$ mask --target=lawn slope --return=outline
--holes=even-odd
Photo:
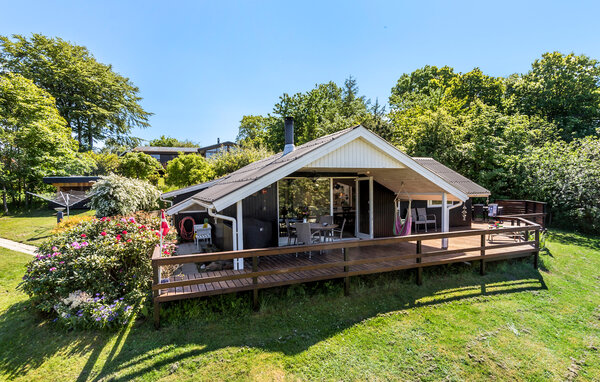
[[[318,292],[298,287],[261,292],[263,302],[260,313],[250,313],[246,304],[239,308],[224,306],[241,300],[221,299],[227,314],[181,316],[203,303],[172,304],[166,307],[162,330],[154,331],[149,322],[138,322],[117,333],[95,332],[66,332],[32,312],[24,295],[15,290],[29,257],[0,249],[0,375],[7,379],[26,380],[225,380],[362,380],[366,379],[431,380],[597,380],[600,370],[600,239],[556,232],[541,257],[541,270],[534,270],[530,259],[490,264],[486,276],[478,276],[478,266],[459,265],[426,270],[422,287],[415,286],[411,272],[400,272],[381,277],[352,279],[352,296],[344,297],[340,283],[321,284]]]

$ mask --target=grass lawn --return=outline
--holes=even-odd
[[[27,244],[34,245],[38,245],[50,236],[52,230],[56,224],[55,210],[44,208],[26,212],[22,212],[14,214],[4,215],[0,215],[0,237]],[[70,212],[70,216],[87,215],[93,215],[94,211],[84,210],[75,210]]]
[[[263,303],[260,312],[251,314],[247,304],[240,308],[225,307],[228,313],[172,319],[185,311],[182,303],[166,306],[162,330],[154,332],[150,322],[138,322],[119,332],[66,332],[31,311],[26,296],[15,290],[29,256],[0,249],[0,379],[97,381],[146,380],[380,380],[599,380],[600,373],[600,239],[555,232],[541,258],[541,270],[534,270],[530,259],[489,264],[487,276],[478,276],[478,266],[458,265],[424,271],[424,286],[416,287],[412,273],[402,272],[379,277],[353,279],[351,297],[345,297],[340,283],[322,283],[317,292],[310,287],[284,288],[261,293]],[[187,311],[202,304],[187,302]],[[224,305],[239,300],[220,299]]]

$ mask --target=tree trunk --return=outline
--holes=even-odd
[[[2,191],[3,207],[4,213],[7,214],[8,212],[7,202],[7,198],[6,194],[7,194],[6,186],[7,185],[3,184],[3,193]]]
[[[25,181],[23,184],[23,191],[24,197],[25,207],[26,211],[29,207],[28,199],[27,188]]]
[[[88,130],[88,147],[87,149],[91,151],[93,148],[93,133],[92,128],[91,126]]]

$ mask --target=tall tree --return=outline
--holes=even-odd
[[[148,119],[151,114],[145,111],[140,104],[139,89],[127,78],[115,72],[111,65],[99,63],[85,47],[73,44],[62,39],[48,37],[38,34],[34,34],[29,38],[19,35],[13,35],[11,39],[5,36],[0,36],[0,70],[19,73],[50,93],[56,100],[56,105],[61,115],[67,122],[80,143],[80,149],[92,150],[94,142],[110,139],[130,145],[137,143],[137,139],[130,136],[132,127],[149,127]]]
[[[60,175],[87,172],[92,168],[91,160],[77,152],[78,146],[64,120],[60,115],[56,107],[54,98],[47,92],[39,88],[31,81],[16,73],[0,73],[0,183],[2,188],[4,209],[6,210],[6,196],[9,192],[14,198],[21,195],[23,191],[34,191],[42,183],[40,178],[50,175]]]
[[[600,126],[600,66],[597,61],[584,55],[564,54],[557,52],[543,54],[541,59],[535,60],[530,71],[521,77],[513,78],[508,89],[509,96],[514,97],[511,103],[517,111],[531,115],[539,115],[555,122],[562,131],[562,137],[566,140],[595,134],[595,130]]]
[[[159,138],[148,141],[150,146],[161,147],[200,147],[199,145],[191,141],[187,140],[182,141],[172,137],[168,137],[164,135]]]

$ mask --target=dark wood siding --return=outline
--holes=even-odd
[[[270,247],[274,247],[278,246],[278,232],[277,191],[277,185],[275,183],[243,199],[242,205],[243,211],[243,224],[244,248],[249,249]],[[232,205],[218,213],[228,216],[233,217],[237,219],[236,213],[237,209],[236,205]]]
[[[373,193],[374,203],[373,207],[374,215],[374,237],[388,237],[393,236],[394,212],[394,203],[395,195],[393,191],[374,181]]]

